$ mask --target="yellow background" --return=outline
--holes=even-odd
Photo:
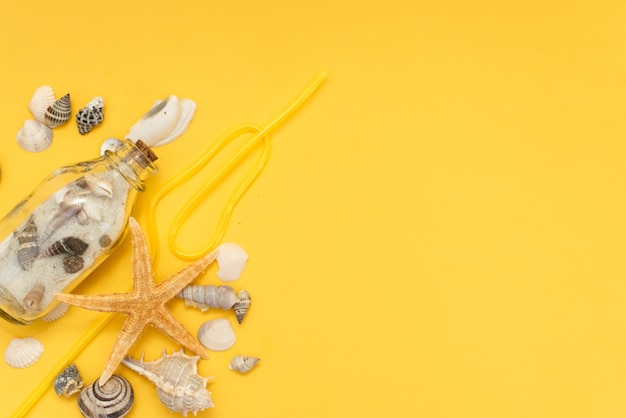
[[[55,167],[95,157],[104,138],[121,136],[157,100],[173,94],[195,100],[199,108],[187,133],[174,143],[158,149],[160,173],[149,181],[135,212],[142,225],[155,190],[194,161],[205,146],[242,122],[268,123],[323,69],[329,78],[309,102],[272,134],[273,151],[268,165],[236,209],[224,240],[240,243],[251,256],[243,277],[232,285],[249,290],[254,304],[242,327],[234,323],[239,340],[233,348],[200,363],[200,374],[216,376],[208,385],[217,407],[197,414],[202,417],[498,417],[622,417],[626,412],[626,164],[626,5],[620,1],[451,1],[146,1],[4,1],[0,6],[0,115],[0,210],[4,213]],[[62,354],[100,314],[74,308],[58,323],[25,327],[0,324],[0,347],[16,336],[37,336],[47,348],[42,360],[27,370],[14,370],[0,362],[2,411],[14,411]],[[106,100],[104,124],[82,138],[72,122],[56,130],[52,148],[36,155],[20,150],[14,136],[29,114],[27,106],[34,89],[48,83],[58,95],[70,92],[75,110],[99,94]],[[159,212],[162,257],[155,269],[159,281],[188,264],[169,253],[164,235],[179,207],[211,174],[209,168],[165,200]],[[130,286],[130,244],[127,240],[76,292],[123,291]],[[125,317],[119,314],[75,360],[87,383],[97,379]],[[199,246],[211,236],[227,183],[196,211],[180,237],[184,246]],[[169,416],[149,382],[120,365],[119,370],[136,388],[136,404],[130,416]],[[80,416],[74,399],[58,398],[50,387],[27,416]],[[153,330],[145,333],[130,354],[152,358],[177,346]],[[192,310],[173,300],[170,308],[193,333],[207,319],[230,314]],[[261,365],[247,376],[226,370],[231,356],[240,353],[261,356]],[[213,266],[198,283],[218,283]]]

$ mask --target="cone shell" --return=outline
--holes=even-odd
[[[198,331],[198,340],[207,348],[214,351],[224,351],[232,347],[236,341],[236,336],[229,320],[224,318],[218,318],[216,319],[210,320],[202,324]]]
[[[231,361],[229,365],[229,369],[243,373],[246,373],[253,369],[257,365],[261,358],[246,356],[235,356]]]
[[[76,115],[76,121],[78,130],[81,135],[83,135],[91,131],[95,127],[102,123],[104,116],[103,110],[104,104],[104,99],[99,96],[93,99],[84,107],[79,110]]]
[[[24,338],[16,338],[10,341],[10,342],[4,353],[4,359],[9,366],[16,368],[25,368],[35,363],[41,356],[43,354],[44,348],[40,341],[33,337],[26,337]]]
[[[42,123],[45,123],[45,114],[48,108],[53,105],[56,100],[54,91],[51,86],[45,85],[38,88],[34,93],[29,103],[29,109],[33,115],[36,120]]]
[[[18,242],[19,246],[17,252],[17,260],[22,269],[27,271],[31,268],[34,260],[39,255],[38,236],[38,229],[32,217],[31,217],[24,226],[17,234]]]
[[[210,308],[230,309],[238,300],[233,288],[229,286],[195,285],[191,285],[184,288],[184,289],[176,296],[185,300],[185,305],[189,306],[193,306],[205,311]]]
[[[74,394],[78,393],[83,386],[83,380],[75,364],[72,364],[64,369],[54,380],[53,387],[58,396],[62,396],[69,397]]]
[[[77,255],[81,255],[87,250],[88,244],[79,238],[70,236],[57,241],[52,244],[48,247],[42,251],[42,256],[49,257],[56,255],[62,254]]]
[[[248,255],[242,247],[234,243],[224,243],[217,247],[218,254],[217,257],[217,261],[219,268],[217,275],[220,280],[225,281],[233,281],[239,278],[246,264],[248,257]]]
[[[52,105],[47,108],[45,115],[45,122],[47,126],[51,128],[55,128],[67,122],[70,118],[71,114],[71,110],[70,95],[66,93],[66,95],[55,101]]]
[[[98,384],[98,380],[82,390],[78,398],[78,405],[81,412],[85,417],[101,418],[110,417],[122,418],[128,414],[134,402],[134,391],[129,381],[123,377],[118,375],[113,375],[102,385]]]
[[[249,309],[251,305],[251,299],[249,293],[245,290],[240,290],[237,295],[239,300],[233,305],[233,309],[235,313],[238,323],[241,324]]]
[[[51,128],[36,120],[30,119],[25,121],[23,125],[16,135],[16,140],[19,146],[23,149],[30,152],[39,152],[47,149],[52,145],[53,134]]]

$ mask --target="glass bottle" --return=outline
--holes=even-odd
[[[0,222],[0,317],[12,323],[28,324],[45,316],[57,303],[54,294],[58,292],[70,292],[110,254],[120,241],[138,193],[145,190],[144,181],[158,170],[154,162],[158,157],[141,141],[125,140],[120,148],[115,151],[107,150],[102,157],[57,169],[39,184],[33,192],[15,206]]]

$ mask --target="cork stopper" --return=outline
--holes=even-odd
[[[136,146],[141,152],[144,156],[152,162],[157,161],[158,157],[149,147],[149,146],[142,141],[141,140],[137,140],[135,144]]]

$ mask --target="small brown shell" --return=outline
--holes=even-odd
[[[45,122],[50,128],[54,128],[59,126],[65,123],[70,119],[71,113],[70,95],[66,93],[66,95],[55,101],[52,105],[47,108],[45,115]]]
[[[83,389],[78,398],[78,405],[81,412],[85,417],[111,417],[122,418],[128,414],[134,402],[134,391],[129,381],[125,378],[119,375],[113,375],[101,386],[98,380]]]
[[[70,274],[76,273],[80,271],[84,266],[84,259],[79,255],[68,255],[63,260],[63,265],[66,272]]]
[[[24,305],[28,310],[36,311],[40,309],[41,301],[45,292],[45,287],[42,283],[37,283],[26,295],[23,300]]]
[[[42,251],[42,256],[52,256],[61,254],[78,255],[82,255],[88,247],[88,244],[79,238],[70,236],[57,241],[52,244],[48,247]]]
[[[102,248],[105,248],[111,245],[112,241],[111,237],[109,235],[105,234],[99,238],[99,243]]]
[[[19,246],[17,253],[17,259],[22,269],[29,270],[32,266],[34,259],[39,255],[38,236],[38,230],[33,218],[31,217],[23,228],[17,234]]]

